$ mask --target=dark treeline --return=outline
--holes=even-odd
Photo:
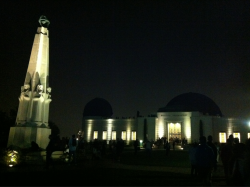
[[[17,113],[17,109],[11,109],[9,112],[9,113],[2,111],[0,111],[0,124],[1,128],[0,135],[0,147],[1,149],[6,148],[8,140],[9,133],[10,127],[11,127],[15,126],[15,122]]]

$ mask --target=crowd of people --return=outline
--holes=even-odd
[[[244,143],[240,143],[238,138],[234,138],[233,135],[230,135],[225,145],[221,147],[220,155],[222,163],[223,163],[224,171],[227,183],[227,184],[232,185],[238,185],[238,186],[247,184],[250,185],[250,139],[249,139]]]
[[[212,178],[212,173],[217,170],[217,164],[220,158],[223,165],[224,172],[227,185],[238,186],[250,184],[250,179],[249,181],[250,173],[250,139],[247,140],[246,143],[240,143],[238,138],[234,138],[231,134],[228,139],[226,145],[222,144],[218,146],[214,143],[211,135],[207,137],[201,135],[199,144],[194,142],[189,150],[189,157],[191,165],[191,176],[196,177],[202,181],[203,185],[207,185],[210,186]]]
[[[211,185],[212,177],[212,173],[216,172],[219,159],[223,166],[226,181],[227,185],[250,185],[250,138],[244,143],[240,143],[239,139],[230,135],[225,144],[217,144],[213,142],[213,138],[210,134],[207,138],[205,136],[201,136],[198,142],[194,142],[189,149],[189,157],[191,165],[191,176],[194,178],[200,179],[203,185]],[[56,138],[51,135],[49,137],[50,140],[46,149],[46,168],[52,165],[53,167],[52,153],[56,150],[68,150],[68,165],[77,163],[76,151],[84,153],[87,151],[91,154],[91,159],[102,159],[107,153],[111,153],[113,162],[120,162],[125,145],[125,143],[122,139],[118,138],[109,142],[108,145],[106,140],[100,140],[96,139],[87,143],[81,138],[77,140],[75,135],[72,135],[71,138],[62,138],[60,141],[57,136]],[[133,143],[134,151],[134,155],[137,155],[138,151],[143,147],[146,153],[146,155],[151,156],[152,148],[163,144],[167,156],[170,152],[171,143],[172,144],[177,141],[168,142],[167,140],[161,139],[154,141],[146,140],[141,144],[137,138]],[[38,146],[35,142],[31,142],[31,150],[39,150]],[[185,140],[180,143],[186,143]],[[173,151],[174,149],[174,145],[172,145]]]

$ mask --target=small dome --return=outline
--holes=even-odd
[[[164,107],[159,109],[158,112],[181,112],[194,111],[198,111],[204,114],[208,114],[211,116],[218,116],[216,115],[222,116],[222,114],[220,109],[213,100],[206,96],[201,94],[195,93],[189,92],[191,93],[185,93],[175,97]]]
[[[86,105],[84,109],[83,115],[84,117],[89,116],[95,116],[107,118],[110,118],[113,114],[112,108],[109,102],[102,98],[96,98],[94,99],[93,99],[89,102]]]

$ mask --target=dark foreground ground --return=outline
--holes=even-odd
[[[188,152],[179,150],[170,152],[170,153],[167,157],[164,150],[153,150],[151,155],[147,155],[145,151],[141,149],[135,156],[132,149],[126,149],[123,153],[120,162],[114,162],[110,153],[105,158],[92,160],[90,155],[84,155],[78,154],[78,161],[77,165],[68,165],[60,161],[55,161],[55,168],[44,169],[43,163],[24,163],[18,166],[11,168],[5,166],[1,166],[0,181],[0,186],[79,186],[201,186],[200,180],[191,178],[190,173],[190,169],[188,157]],[[212,186],[226,186],[222,166],[219,162],[218,170],[213,175]]]

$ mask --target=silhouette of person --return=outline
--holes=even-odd
[[[234,138],[234,143],[233,150],[234,162],[235,160],[234,164],[232,176],[232,179],[233,185],[237,186],[241,186],[244,185],[244,175],[245,175],[244,171],[244,167],[245,163],[244,163],[246,155],[246,145],[244,143],[240,143],[239,140],[239,138]]]
[[[117,155],[117,161],[120,162],[121,157],[124,147],[124,141],[123,140],[118,138],[117,141],[116,149]]]
[[[69,144],[68,142],[69,148],[69,165],[71,161],[71,157],[73,156],[73,161],[72,161],[75,165],[76,163],[76,152],[77,142],[75,136],[75,135],[74,133],[70,139],[69,140]],[[75,145],[74,143],[75,140]]]
[[[214,163],[214,169],[216,172],[217,166],[217,155],[218,153],[217,148],[213,142],[212,143],[213,139],[211,135],[209,135],[208,138],[207,145],[212,148],[212,149],[214,153],[215,158]]]
[[[229,186],[230,182],[230,178],[232,177],[233,166],[234,162],[233,153],[233,146],[234,142],[233,141],[233,137],[231,134],[227,140],[226,145],[222,146],[221,149],[220,155],[222,163],[223,163],[223,167],[226,180],[226,181]]]
[[[137,138],[134,142],[133,147],[134,145],[134,155],[136,155],[138,150],[139,150],[139,140]]]
[[[31,150],[34,151],[38,151],[39,149],[39,147],[37,143],[33,141],[31,143]]]
[[[192,176],[197,176],[197,165],[196,158],[195,156],[198,144],[199,143],[194,142],[196,143],[193,143],[189,150],[189,157],[191,165],[191,176],[194,177]]]
[[[214,161],[215,157],[212,148],[207,145],[205,136],[201,136],[200,139],[200,144],[197,148],[195,155],[196,163],[197,161],[198,176],[201,180],[203,185],[211,185],[211,172],[214,165]]]
[[[48,169],[50,165],[51,165],[55,166],[54,165],[52,157],[52,153],[54,152],[56,143],[55,137],[51,135],[49,135],[49,138],[50,140],[46,148],[46,167],[44,168]]]
[[[172,144],[173,148],[174,151],[175,149],[175,145],[176,141],[175,143],[176,140],[174,139]]]
[[[146,140],[145,146],[145,150],[148,156],[151,156],[152,148],[152,143],[148,140]]]
[[[165,142],[166,155],[167,157],[170,151],[170,145],[168,141]]]
[[[244,173],[243,178],[245,187],[246,186],[250,186],[250,138],[246,140],[245,148],[246,148],[245,152],[244,167]]]

